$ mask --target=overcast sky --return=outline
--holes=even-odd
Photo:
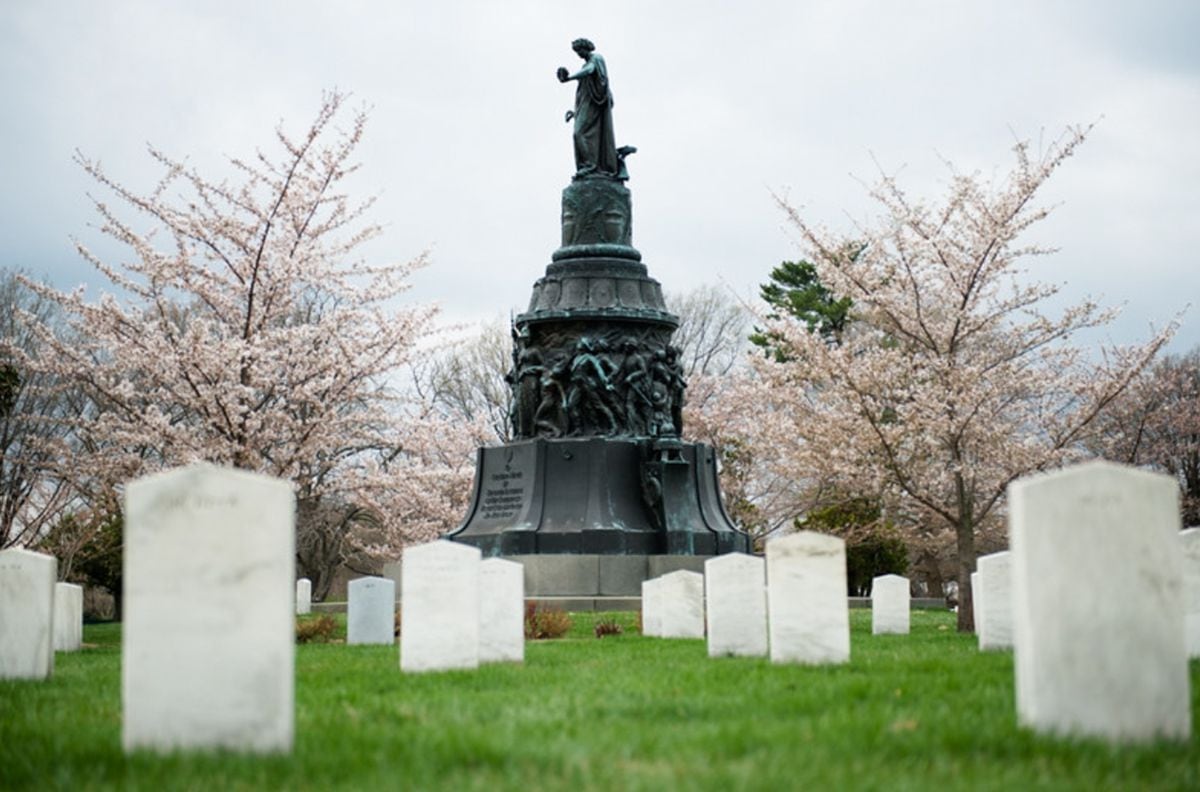
[[[25,268],[63,287],[102,284],[73,250],[71,237],[97,242],[87,191],[96,189],[71,161],[76,147],[130,187],[149,189],[158,175],[144,150],[147,142],[220,175],[223,155],[245,155],[270,144],[276,123],[302,131],[315,114],[323,89],[338,87],[373,109],[353,189],[380,197],[373,217],[386,227],[369,256],[406,259],[432,247],[433,265],[418,275],[413,299],[439,301],[450,320],[487,318],[522,309],[558,242],[560,194],[574,170],[569,126],[562,121],[575,89],[554,80],[557,66],[577,67],[570,40],[586,35],[607,60],[614,94],[617,141],[640,149],[630,160],[635,243],[654,276],[673,292],[712,282],[752,295],[774,265],[798,255],[771,192],[786,194],[812,220],[849,229],[849,218],[871,217],[862,183],[877,176],[876,161],[919,196],[941,191],[947,159],[963,170],[1007,171],[1016,138],[1053,140],[1066,125],[1100,121],[1088,142],[1050,183],[1043,198],[1060,205],[1035,237],[1062,250],[1034,264],[1038,279],[1062,283],[1071,300],[1091,296],[1126,309],[1104,338],[1132,344],[1193,302],[1171,351],[1200,346],[1200,3],[1196,0],[1123,2],[786,0],[721,2],[453,2],[290,0],[286,2],[4,0],[0,14],[0,145],[2,266]]]

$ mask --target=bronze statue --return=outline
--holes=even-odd
[[[565,121],[574,120],[574,142],[576,166],[576,179],[594,175],[619,178],[624,174],[623,157],[619,156],[615,138],[612,115],[613,100],[605,61],[595,50],[594,43],[582,37],[572,42],[572,48],[584,61],[583,67],[573,75],[563,66],[557,70],[559,82],[578,81],[574,109],[566,112]]]

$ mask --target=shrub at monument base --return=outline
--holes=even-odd
[[[338,626],[337,621],[329,615],[320,615],[311,617],[300,618],[296,619],[296,642],[300,644],[313,643],[328,643],[333,639]]]
[[[593,632],[598,639],[608,635],[619,635],[623,634],[624,630],[621,624],[614,619],[610,618],[605,618],[595,622]]]
[[[572,627],[572,620],[569,614],[559,608],[531,601],[526,603],[524,620],[525,626],[525,637],[529,640],[535,640],[559,638],[566,634]]]
[[[871,636],[869,611],[852,613],[852,660],[836,667],[773,666],[764,659],[708,659],[703,641],[652,639],[630,633],[635,614],[573,614],[575,624],[562,640],[530,643],[523,666],[499,664],[472,671],[400,674],[395,647],[313,644],[296,647],[296,744],[291,756],[260,758],[227,754],[123,755],[120,746],[120,625],[88,625],[84,641],[99,647],[57,656],[55,674],[48,682],[0,682],[0,788],[7,789],[720,789],[1200,789],[1200,740],[1135,748],[1040,738],[1016,726],[1011,652],[978,652],[973,637],[956,633],[952,613],[915,610],[909,636]],[[610,617],[627,629],[620,640],[595,640],[594,625]],[[1190,663],[1193,717],[1200,712],[1200,660]]]

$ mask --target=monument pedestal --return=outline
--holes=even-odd
[[[641,606],[641,585],[643,581],[679,570],[703,572],[705,562],[711,555],[614,555],[580,554],[576,555],[534,555],[510,556],[506,558],[524,565],[526,599],[570,611],[616,611],[639,610]]]
[[[507,556],[506,558],[523,564],[525,568],[525,593],[528,598],[547,597],[640,597],[642,581],[680,570],[703,572],[704,561],[713,556],[651,555],[623,555],[578,554],[574,555],[535,555]]]
[[[525,599],[571,611],[614,611],[639,610],[641,603],[641,585],[643,581],[679,570],[702,572],[704,563],[710,556],[663,555],[546,554],[502,556],[506,560],[521,563],[523,567]],[[384,565],[383,576],[395,582],[397,592],[401,592],[402,566],[399,561]],[[313,606],[322,612],[338,612],[339,604]]]
[[[738,531],[724,511],[719,498],[715,455],[709,446],[669,440],[591,437],[532,440],[479,450],[472,500],[467,520],[446,538],[479,547],[485,556],[519,557],[568,554],[578,557],[623,556],[641,558],[664,555],[705,556],[748,549],[747,535]],[[610,591],[601,590],[599,566],[595,570],[566,576],[578,582],[544,594],[638,594],[641,584]],[[543,566],[549,576],[567,574],[561,570],[584,569],[580,564],[601,562],[547,561]],[[620,575],[618,569],[649,569],[648,563],[617,560],[603,564],[610,575]]]

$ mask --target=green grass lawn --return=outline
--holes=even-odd
[[[120,746],[119,624],[85,627],[86,650],[57,656],[55,676],[47,683],[0,681],[0,790],[21,789],[516,789],[1200,789],[1200,735],[1188,743],[1129,748],[1037,737],[1016,727],[1011,654],[976,652],[974,637],[955,634],[951,613],[916,610],[910,636],[871,636],[868,611],[853,611],[852,661],[841,667],[772,666],[764,660],[707,659],[703,641],[647,639],[633,633],[596,640],[591,633],[593,614],[577,614],[574,631],[565,639],[529,643],[524,666],[489,666],[478,671],[401,675],[396,648],[308,644],[297,648],[295,749],[289,757],[260,757],[225,754],[123,755]],[[1200,731],[1200,662],[1191,663],[1193,731]],[[612,614],[630,627],[633,614]]]

